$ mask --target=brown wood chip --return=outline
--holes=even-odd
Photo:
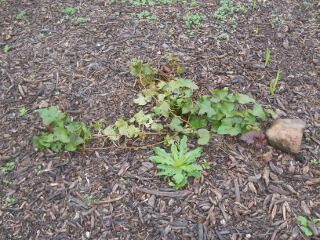
[[[176,198],[174,197],[181,198],[185,197],[191,193],[191,191],[186,190],[171,192],[162,191],[149,189],[143,188],[137,188],[138,191],[143,192],[149,194],[157,195],[160,196],[171,197]]]

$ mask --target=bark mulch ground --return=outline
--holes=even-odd
[[[296,217],[303,216],[310,220],[320,218],[319,184],[320,180],[319,154],[320,136],[320,84],[319,80],[320,56],[319,5],[317,1],[234,1],[234,6],[243,6],[248,10],[224,11],[226,19],[218,19],[213,16],[222,4],[218,0],[188,1],[96,0],[88,1],[53,1],[1,0],[0,5],[0,168],[13,161],[11,171],[0,172],[0,239],[221,239],[308,239],[300,229]],[[129,150],[113,149],[54,153],[48,150],[37,150],[32,147],[32,137],[40,134],[44,128],[37,114],[37,109],[55,105],[63,112],[68,111],[76,119],[90,124],[104,118],[110,124],[120,117],[128,119],[140,109],[133,103],[139,88],[129,70],[127,62],[134,57],[161,68],[165,53],[174,53],[186,69],[182,77],[195,81],[201,88],[202,93],[209,94],[211,89],[227,87],[231,90],[250,95],[264,107],[273,109],[280,118],[301,118],[307,122],[301,153],[295,156],[281,152],[266,144],[263,148],[247,145],[238,138],[214,135],[209,144],[204,147],[203,156],[211,167],[200,179],[191,179],[186,187],[177,191],[169,187],[164,179],[156,176],[157,168],[147,159],[153,154],[152,149]],[[270,94],[269,85],[280,68],[281,74],[275,95]],[[264,66],[267,48],[271,53],[269,64]],[[65,8],[76,8],[75,14],[62,13]],[[26,115],[18,117],[21,108],[29,109]],[[25,11],[25,16],[17,20],[20,11]],[[318,230],[316,225],[313,230],[314,239]],[[271,124],[271,118],[264,128]]]

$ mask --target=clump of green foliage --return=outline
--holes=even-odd
[[[221,34],[214,39],[218,40],[225,40],[229,38],[229,34],[225,33],[223,33]]]
[[[167,153],[164,149],[157,147],[153,148],[154,152],[157,156],[150,157],[151,161],[158,163],[157,167],[163,171],[156,174],[165,177],[165,179],[169,177],[173,180],[169,182],[169,186],[172,186],[178,189],[186,185],[187,183],[188,176],[192,176],[196,178],[202,177],[199,171],[203,169],[201,165],[193,164],[200,155],[202,150],[201,146],[191,151],[187,151],[187,138],[185,135],[181,140],[179,145],[177,146],[174,144],[171,145],[171,153]]]
[[[21,11],[16,17],[16,19],[21,20],[25,17],[26,13],[25,11]]]
[[[77,21],[77,23],[81,23],[79,24],[84,23],[88,22],[88,19],[84,18],[78,18]]]
[[[69,151],[75,151],[79,145],[91,142],[85,138],[91,138],[91,132],[87,128],[84,122],[74,122],[72,117],[67,117],[67,113],[58,113],[57,107],[53,106],[48,109],[40,109],[38,112],[43,122],[43,124],[47,126],[48,132],[44,132],[41,136],[35,136],[33,139],[33,146],[40,149],[51,148],[54,152],[58,152],[63,149]]]
[[[4,166],[1,170],[1,172],[5,172],[10,171],[12,170],[12,166],[16,163],[12,162],[8,162],[10,163],[6,163],[5,168]]]
[[[182,19],[184,20],[187,27],[190,28],[192,25],[200,27],[202,26],[202,23],[201,22],[207,18],[202,14],[196,13],[198,14],[188,14]]]
[[[210,136],[207,126],[213,132],[219,134],[228,134],[232,136],[245,133],[249,131],[260,131],[257,117],[265,121],[268,113],[273,114],[272,110],[265,110],[250,97],[244,94],[238,93],[230,93],[228,88],[212,90],[213,94],[204,96],[197,98],[195,92],[199,87],[193,81],[181,78],[175,78],[163,80],[152,81],[155,77],[156,71],[147,64],[144,64],[140,61],[136,61],[135,65],[130,65],[134,75],[139,77],[139,81],[144,89],[138,94],[138,98],[133,101],[140,105],[145,105],[154,101],[155,106],[150,110],[158,117],[170,118],[171,122],[167,125],[172,131],[190,135],[197,135],[199,138],[198,144],[204,144],[208,143]],[[252,104],[252,108],[246,108],[247,104]]]
[[[220,2],[220,6],[214,14],[213,17],[214,17],[221,20],[225,20],[228,16],[233,14],[236,12],[241,11],[245,13],[247,13],[248,9],[243,6],[234,6],[233,1],[227,0],[221,0]]]
[[[3,52],[6,53],[8,53],[11,48],[8,44],[4,46],[6,47],[3,48]]]
[[[77,12],[78,8],[76,7],[74,8],[69,8],[61,9],[63,10],[58,9],[58,12],[65,13],[63,14],[69,15],[73,15]]]
[[[300,223],[301,224],[300,229],[304,232],[307,237],[308,235],[308,237],[313,235],[313,233],[309,226],[310,225],[316,225],[316,224],[318,221],[318,219],[313,219],[312,221],[308,221],[305,217],[301,216],[297,216],[297,218],[296,218]]]

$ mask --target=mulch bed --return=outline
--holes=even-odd
[[[235,13],[236,28],[229,20],[222,22],[212,16],[219,6],[219,1],[197,1],[196,6],[180,3],[133,6],[127,1],[50,1],[16,1],[9,0],[0,2],[0,123],[0,168],[10,161],[15,163],[11,171],[0,172],[0,239],[208,239],[308,239],[299,228],[296,216],[304,216],[310,220],[320,218],[320,166],[309,160],[314,159],[319,162],[320,128],[320,85],[319,80],[320,56],[319,4],[315,1],[257,1],[257,6],[252,10],[252,2],[236,1],[250,9],[248,13]],[[205,171],[200,179],[191,179],[186,187],[178,191],[169,187],[166,181],[155,175],[158,169],[148,159],[153,153],[152,149],[126,150],[121,149],[95,150],[54,153],[48,150],[42,151],[33,148],[31,139],[44,129],[38,116],[37,109],[54,105],[62,111],[68,111],[76,119],[90,124],[104,118],[110,124],[120,117],[128,119],[140,109],[132,102],[140,90],[126,63],[135,56],[156,67],[162,67],[162,56],[170,52],[180,57],[180,62],[186,69],[182,77],[191,79],[199,85],[203,94],[209,94],[212,89],[225,87],[252,96],[264,107],[273,109],[280,118],[301,118],[307,122],[301,153],[295,156],[281,152],[266,144],[260,148],[241,142],[239,138],[215,135],[204,149],[202,158],[207,160],[211,168]],[[187,28],[183,15],[200,13],[206,16],[202,26]],[[269,84],[275,77],[279,68],[281,75],[275,95],[270,95]],[[75,14],[68,16],[57,9],[80,7]],[[149,11],[155,20],[137,17],[143,11]],[[266,48],[272,52],[268,66],[264,67]],[[229,32],[229,39],[215,39],[223,32]],[[26,115],[18,117],[21,108],[30,109]],[[16,17],[22,10],[27,13],[20,21]],[[6,44],[12,47],[7,54],[2,51]],[[85,23],[76,22],[79,17],[89,20]],[[6,203],[6,198],[15,199],[13,203]]]

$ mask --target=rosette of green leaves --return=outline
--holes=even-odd
[[[35,136],[33,139],[33,146],[40,149],[51,148],[54,152],[58,152],[63,149],[69,151],[75,151],[80,144],[88,143],[92,140],[85,140],[85,138],[91,138],[91,132],[87,128],[84,122],[74,122],[72,118],[66,116],[68,113],[58,113],[57,107],[53,106],[48,109],[40,109],[38,112],[42,120],[44,125],[48,126],[53,130],[49,132],[45,132],[40,136]]]
[[[199,147],[194,150],[187,152],[187,138],[185,135],[181,140],[179,145],[171,144],[171,153],[167,153],[164,149],[158,147],[154,147],[154,152],[157,156],[150,157],[151,161],[158,163],[157,168],[164,170],[156,175],[163,176],[166,178],[170,177],[172,181],[169,182],[169,186],[172,186],[178,189],[186,185],[187,183],[188,176],[191,176],[197,178],[201,176],[200,170],[202,170],[201,165],[193,164],[200,155],[203,148]]]

